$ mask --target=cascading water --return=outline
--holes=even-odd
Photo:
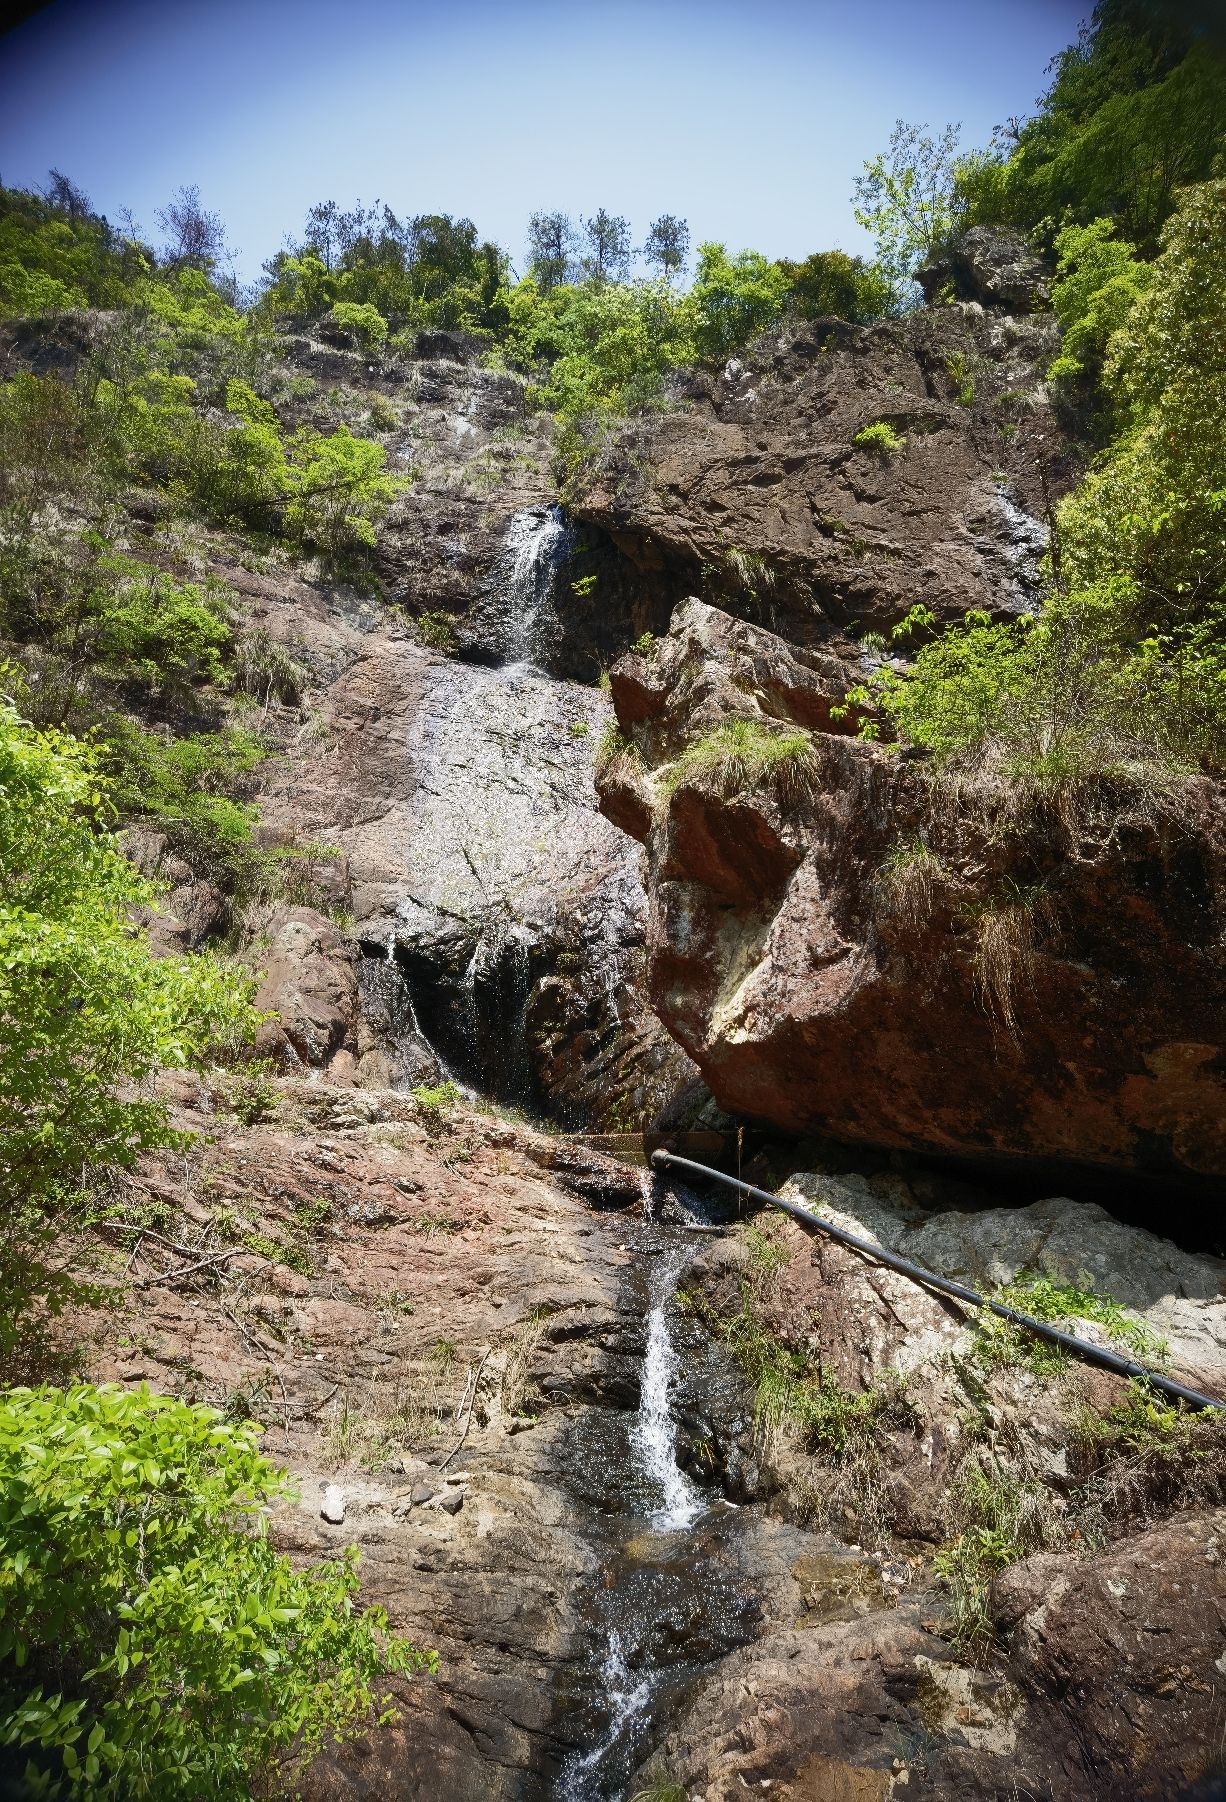
[[[522,511],[511,517],[504,542],[502,581],[492,607],[494,634],[504,663],[542,667],[547,661],[551,637],[556,630],[555,589],[559,567],[571,551],[573,536],[560,506]]]
[[[678,1464],[676,1451],[677,1427],[670,1405],[670,1390],[676,1370],[676,1355],[669,1328],[668,1311],[675,1291],[677,1274],[686,1255],[684,1251],[655,1261],[641,1381],[641,1404],[632,1434],[632,1448],[648,1480],[659,1492],[659,1502],[651,1514],[651,1525],[658,1531],[681,1531],[691,1526],[706,1506],[695,1487]]]
[[[580,1745],[561,1770],[555,1792],[560,1802],[618,1802],[629,1792],[632,1776],[683,1696],[706,1665],[749,1637],[757,1600],[746,1592],[727,1542],[728,1523],[734,1518],[718,1496],[707,1497],[679,1464],[675,1397],[680,1365],[674,1338],[677,1280],[690,1248],[662,1242],[648,1209],[634,1284],[642,1286],[646,1329],[637,1412],[620,1431],[607,1419],[591,1429],[596,1440],[578,1454],[589,1470],[580,1500],[603,1515],[613,1535],[602,1575],[591,1596],[593,1654],[566,1712],[580,1721]]]

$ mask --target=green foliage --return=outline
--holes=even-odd
[[[249,785],[249,777],[267,753],[255,737],[234,729],[173,738],[116,716],[106,722],[99,756],[111,785],[112,800],[124,818],[151,818],[166,833],[171,843],[199,872],[240,891],[258,887],[259,858],[253,847],[254,808],[239,797]]]
[[[328,1739],[349,1737],[390,1714],[381,1681],[435,1663],[390,1634],[381,1609],[357,1610],[357,1551],[299,1572],[270,1545],[263,1517],[269,1503],[288,1492],[288,1477],[259,1454],[257,1427],[147,1391],[83,1385],[69,1389],[12,1389],[0,1402],[0,1666],[6,1679],[0,1740],[29,1753],[32,1794],[122,1799],[213,1796],[245,1802],[259,1782],[293,1775]]]
[[[1168,1400],[1142,1380],[1131,1379],[1123,1399],[1101,1416],[1088,1418],[1082,1423],[1093,1443],[1096,1458],[1106,1453],[1137,1454],[1179,1446],[1187,1439],[1192,1417],[1176,1402]]]
[[[1106,255],[1107,282],[1141,287],[1107,345],[1101,385],[1126,430],[1058,510],[1059,535],[1052,562],[1057,587],[1039,621],[998,624],[977,613],[921,648],[909,672],[882,671],[850,698],[867,706],[875,696],[900,735],[945,757],[994,746],[1010,769],[1059,780],[1136,764],[1218,767],[1226,753],[1226,205],[1226,181],[1189,189],[1163,232],[1163,247],[1149,281],[1135,284],[1105,231],[1094,227],[1075,240],[1090,256]]]
[[[1046,1541],[1049,1523],[1041,1492],[1035,1485],[1022,1482],[997,1464],[988,1469],[973,1463],[964,1471],[954,1504],[960,1533],[941,1547],[933,1563],[937,1574],[946,1584],[951,1594],[952,1644],[963,1653],[975,1653],[992,1641],[994,1630],[988,1603],[990,1585],[995,1575]]]
[[[422,215],[402,220],[387,207],[343,209],[330,200],[311,208],[302,242],[265,264],[268,285],[259,305],[263,314],[315,319],[333,308],[333,323],[347,330],[335,309],[366,309],[398,331],[438,327],[483,330],[502,321],[499,293],[507,278],[506,258],[494,243],[480,242],[473,222],[444,215]],[[359,331],[379,330],[367,312],[362,311]]]
[[[974,381],[969,372],[966,356],[962,351],[947,356],[945,363],[947,373],[956,391],[956,395],[959,405],[972,406],[976,395]]]
[[[336,331],[350,338],[363,350],[373,352],[382,348],[388,337],[388,322],[376,308],[368,302],[337,301],[327,314],[327,323]]]
[[[450,1080],[434,1086],[420,1085],[412,1089],[410,1093],[420,1112],[429,1131],[437,1131],[445,1124],[453,1110],[458,1106],[462,1098],[460,1088]]]
[[[108,801],[96,751],[61,734],[34,732],[7,702],[0,705],[0,1146],[0,1206],[6,1222],[6,1260],[37,1227],[36,1211],[75,1191],[88,1171],[129,1165],[141,1149],[173,1141],[166,1109],[147,1089],[158,1067],[189,1064],[234,1046],[255,1028],[248,979],[212,957],[156,960],[130,924],[130,908],[152,897],[103,824]],[[0,1275],[0,1351],[12,1348],[12,1321],[34,1298],[11,1291]]]
[[[992,1299],[1043,1322],[1075,1332],[1079,1321],[1101,1326],[1111,1344],[1143,1362],[1158,1363],[1166,1356],[1166,1343],[1143,1321],[1130,1316],[1113,1298],[1076,1285],[1061,1284],[1043,1276],[1018,1280],[994,1292]],[[1039,1374],[1049,1374],[1063,1369],[1067,1356],[1062,1349],[1030,1334],[986,1310],[979,1311],[974,1324],[976,1360],[988,1369],[1025,1365]]]
[[[789,278],[782,268],[757,252],[745,250],[732,257],[722,244],[710,242],[699,245],[696,276],[690,297],[693,314],[693,342],[696,355],[704,361],[723,362],[781,317],[789,291]]]
[[[1056,238],[1057,278],[1052,291],[1052,305],[1064,331],[1061,352],[1049,372],[1054,376],[1099,375],[1110,338],[1124,323],[1135,301],[1148,288],[1151,269],[1137,258],[1134,246],[1116,238],[1113,222],[1101,218],[1084,227],[1069,225]]]
[[[769,784],[783,800],[796,800],[808,791],[813,771],[813,746],[808,734],[802,731],[787,732],[745,717],[726,721],[686,747],[664,776],[664,788],[669,794],[684,782],[699,782],[729,797],[761,783]]]
[[[88,201],[63,183],[58,200],[54,176],[47,196],[0,186],[0,315],[31,315],[89,306],[108,309],[125,303],[152,259],[152,253],[130,240],[124,240],[90,210]]]
[[[1090,27],[1055,60],[1056,75],[1035,117],[1019,128],[1015,142],[1002,147],[966,186],[972,218],[1015,224],[1050,238],[1061,223],[1086,224],[1102,216],[1116,222],[1123,236],[1151,254],[1183,187],[1208,179],[1226,143],[1226,57],[1175,8],[1142,6],[1134,0],[1098,0]]]
[[[304,429],[293,442],[288,488],[290,497],[286,513],[288,523],[308,545],[334,556],[374,548],[377,526],[396,494],[406,485],[403,479],[394,478],[386,472],[386,452],[376,442],[354,436],[343,426],[328,436]]]
[[[458,647],[455,630],[458,615],[442,610],[432,610],[419,615],[413,622],[414,631],[422,644],[445,655],[453,655]]]
[[[866,324],[896,312],[900,305],[896,285],[881,267],[838,250],[814,253],[801,263],[781,261],[778,266],[789,282],[788,307],[802,318],[838,317],[858,324]]]
[[[1226,297],[1226,180],[1189,190],[1166,228],[1151,282],[1111,341],[1104,371],[1106,391],[1130,419],[1130,431],[1060,510],[1062,562],[1069,585],[1089,588],[1116,574],[1138,584],[1142,623],[1153,622],[1156,636],[1180,640],[1208,623],[1220,630],[1226,591]]]
[[[887,421],[881,420],[867,424],[854,435],[852,442],[858,447],[869,451],[885,463],[905,447],[906,439]]]
[[[693,356],[688,303],[665,282],[562,284],[545,293],[530,279],[506,292],[508,319],[506,341],[509,353],[524,368],[546,362],[550,369],[540,398],[565,420],[594,412],[628,413],[647,405],[661,392],[666,371]]]
[[[884,278],[902,292],[918,267],[929,260],[943,247],[955,225],[954,184],[958,128],[948,125],[937,139],[926,135],[924,125],[910,125],[900,119],[896,123],[887,151],[864,163],[865,175],[854,180],[856,222],[875,236],[878,268]]]

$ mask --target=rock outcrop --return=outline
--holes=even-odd
[[[856,668],[835,634],[803,653],[696,600],[678,608],[670,635],[647,656],[629,655],[612,671],[612,694],[627,744],[600,777],[605,811],[646,843],[649,895],[648,970],[651,1001],[726,1109],[796,1132],[817,1131],[855,1142],[969,1157],[1048,1161],[1188,1179],[1226,1172],[1225,975],[1219,951],[1226,880],[1226,804],[1211,780],[1190,780],[1171,793],[1113,780],[1062,807],[985,776],[947,784],[907,753],[845,735],[852,718],[829,719]],[[686,756],[735,720],[762,736],[793,733],[791,756],[758,766]]]
[[[865,633],[889,630],[920,600],[946,621],[978,607],[1000,616],[1035,606],[1046,532],[1038,460],[1058,490],[1073,469],[1042,379],[1059,340],[1050,315],[1029,319],[990,314],[970,303],[868,328],[823,319],[763,340],[715,376],[692,375],[673,410],[635,422],[574,482],[573,517],[601,529],[659,592],[675,601],[693,593],[802,642],[836,624]],[[881,422],[905,442],[893,451],[856,435]]]
[[[760,1335],[794,1353],[851,1396],[870,1396],[895,1383],[873,1443],[840,1440],[833,1424],[806,1447],[803,1426],[770,1437],[768,1462],[792,1519],[830,1522],[844,1543],[836,1551],[782,1544],[758,1566],[770,1599],[759,1635],[709,1671],[641,1774],[712,1802],[729,1802],[753,1788],[800,1802],[816,1797],[863,1802],[1043,1795],[1055,1802],[1169,1802],[1210,1768],[1216,1743],[1216,1675],[1226,1617],[1226,1429],[1207,1419],[1177,1449],[1139,1408],[1123,1438],[1111,1440],[1109,1423],[1125,1389],[1118,1379],[1080,1365],[1031,1366],[1024,1345],[996,1344],[967,1315],[908,1280],[780,1218],[761,1220],[770,1258],[726,1235],[690,1265],[682,1280],[714,1322],[743,1322],[748,1294]],[[1111,1298],[1128,1310],[1114,1319],[1166,1341],[1175,1371],[1226,1394],[1226,1266],[1115,1222],[1098,1207],[1053,1197],[1027,1209],[978,1209],[979,1196],[925,1178],[807,1171],[793,1177],[790,1191],[833,1223],[983,1289],[1023,1280]],[[982,1633],[972,1654],[950,1643],[950,1594],[929,1588],[929,1550],[979,1526],[1042,1546],[984,1585]],[[1076,1332],[1112,1343],[1101,1321],[1080,1319]]]
[[[776,1215],[692,1233],[694,1198],[657,1192],[647,1220],[640,1173],[485,1115],[323,1081],[282,1081],[254,1125],[236,1118],[229,1080],[174,1079],[176,1122],[198,1134],[189,1155],[146,1160],[123,1197],[124,1210],[162,1209],[161,1237],[138,1240],[113,1311],[84,1325],[92,1376],[136,1382],[263,1420],[267,1452],[293,1470],[299,1493],[272,1516],[275,1543],[299,1560],[361,1548],[363,1589],[415,1643],[439,1650],[440,1673],[396,1685],[400,1719],[319,1758],[301,1786],[310,1802],[376,1796],[406,1802],[542,1802],[547,1795],[635,1794],[659,1779],[716,1802],[768,1783],[777,1796],[987,1800],[1016,1788],[1063,1802],[1110,1802],[1131,1781],[1144,1802],[1162,1802],[1205,1769],[1212,1750],[1225,1598],[1226,1460],[1216,1427],[1110,1438],[1124,1383],[1074,1365],[1036,1373],[1016,1350],[994,1358],[975,1325],[937,1297]],[[1226,1268],[1058,1197],[1024,1210],[983,1210],[982,1198],[927,1178],[811,1170],[793,1176],[793,1192],[836,1222],[983,1285],[1037,1276],[1112,1296],[1134,1331],[1166,1338],[1173,1369],[1203,1384],[1226,1376]],[[646,1376],[647,1304],[676,1280],[687,1305],[672,1308],[678,1453],[708,1507],[687,1531],[649,1529],[637,1423]],[[757,1338],[826,1373],[827,1392],[877,1410],[873,1435],[844,1444],[755,1421],[754,1390],[729,1353],[748,1320]],[[993,1484],[1028,1553],[997,1575],[986,1604],[991,1628],[972,1658],[953,1641],[952,1598],[933,1570],[934,1551],[964,1529],[971,1471]],[[224,1272],[194,1270],[174,1245],[231,1248]],[[609,1739],[611,1716],[625,1734],[621,1762],[583,1766]]]
[[[1015,314],[1030,314],[1050,305],[1050,278],[1048,269],[1020,233],[987,226],[976,226],[961,232],[942,255],[920,268],[916,275],[928,302],[936,302],[944,291],[951,288],[958,298]]]

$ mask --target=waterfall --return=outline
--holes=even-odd
[[[605,1728],[588,1751],[573,1756],[560,1774],[557,1793],[562,1802],[609,1802],[625,1793],[622,1780],[638,1758],[671,1678],[667,1654],[662,1658],[657,1644],[661,1628],[670,1633],[687,1611],[681,1594],[690,1584],[688,1547],[660,1543],[657,1555],[634,1536],[639,1549],[604,1598],[603,1650],[594,1674]],[[640,1379],[640,1405],[629,1435],[630,1458],[647,1492],[634,1511],[646,1503],[646,1522],[657,1536],[683,1535],[708,1510],[705,1500],[677,1463],[676,1424],[669,1405],[677,1361],[668,1316],[678,1274],[690,1252],[685,1247],[654,1259],[648,1294],[647,1333]],[[712,1604],[718,1585],[709,1585],[703,1605]]]
[[[555,505],[543,510],[527,510],[516,513],[510,521],[504,543],[504,583],[497,610],[500,646],[505,664],[539,666],[546,663],[551,641],[558,627],[554,592],[558,568],[569,552],[572,536],[561,508]]]
[[[676,1423],[670,1408],[670,1391],[676,1368],[676,1354],[672,1343],[667,1312],[675,1287],[676,1277],[687,1253],[683,1253],[657,1260],[647,1321],[647,1339],[641,1379],[640,1407],[632,1434],[632,1447],[642,1469],[661,1501],[651,1514],[651,1524],[657,1531],[672,1532],[687,1529],[704,1510],[704,1502],[676,1460]]]

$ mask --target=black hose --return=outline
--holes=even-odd
[[[785,1212],[806,1225],[925,1286],[975,1307],[988,1309],[1008,1322],[1090,1362],[1124,1376],[1142,1381],[1151,1387],[1199,1409],[1223,1409],[1224,1404],[1113,1351],[1077,1337],[955,1283],[824,1220],[798,1204],[705,1165],[660,1149],[652,1153],[652,1165],[677,1167],[715,1181]]]

